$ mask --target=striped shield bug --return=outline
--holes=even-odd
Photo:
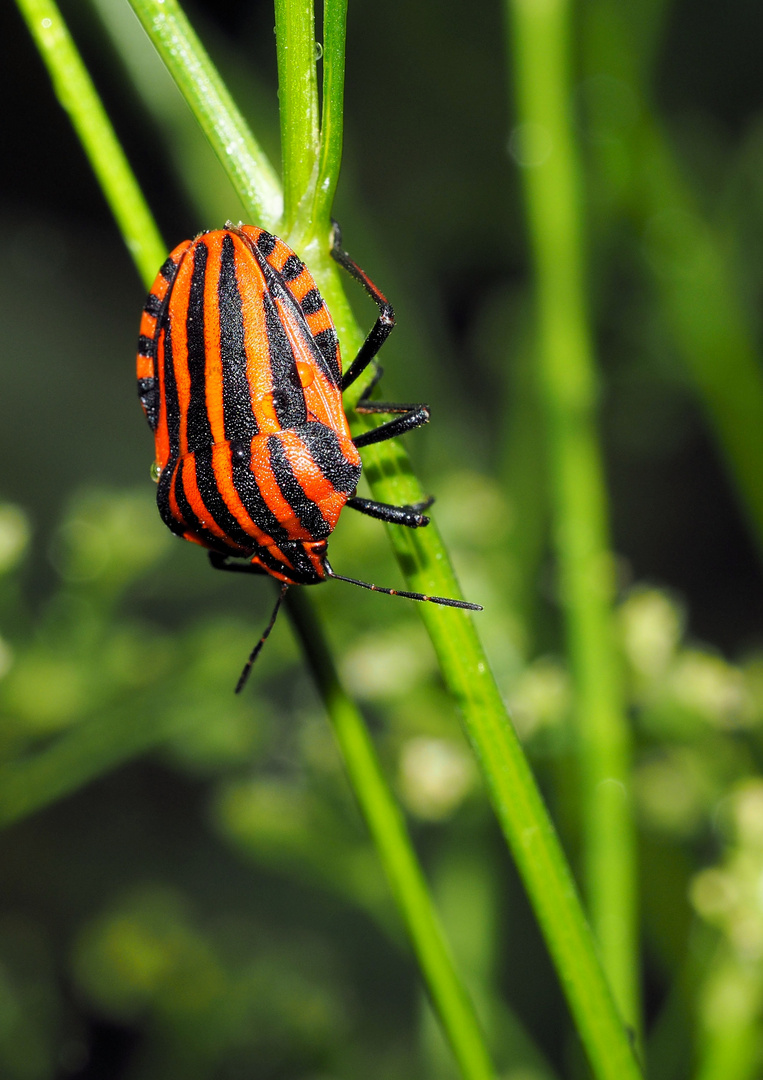
[[[312,585],[333,577],[372,590],[453,607],[481,610],[477,604],[381,587],[334,573],[327,557],[327,541],[345,505],[380,520],[416,528],[429,524],[424,512],[433,501],[398,507],[355,496],[361,472],[359,448],[397,436],[428,421],[429,407],[369,400],[382,372],[378,367],[356,408],[358,413],[388,415],[393,418],[352,439],[341,395],[370,365],[394,326],[394,310],[376,286],[342,248],[339,227],[334,227],[332,257],[363,287],[378,307],[378,317],[354,361],[343,376],[338,339],[332,319],[307,267],[284,242],[262,228],[228,223],[224,229],[206,232],[177,246],[163,264],[149,293],[142,316],[137,363],[138,395],[155,439],[154,477],[158,483],[157,502],[162,519],[175,534],[207,548],[212,565],[220,570],[271,575],[283,584],[268,626],[247,661],[236,688],[239,693],[272,626],[289,585]]]

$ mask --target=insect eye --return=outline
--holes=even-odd
[[[232,464],[243,464],[247,462],[249,458],[249,448],[246,443],[238,441],[232,441],[230,445]]]

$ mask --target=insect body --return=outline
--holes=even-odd
[[[385,521],[416,527],[427,525],[426,503],[397,507],[354,496],[361,472],[360,447],[398,435],[429,420],[428,406],[372,402],[368,399],[381,374],[378,370],[357,406],[357,412],[391,414],[394,418],[353,439],[342,406],[342,392],[365,371],[394,326],[394,312],[382,294],[342,249],[338,228],[334,234],[333,257],[365,288],[379,308],[379,317],[354,361],[343,377],[336,329],[309,270],[284,242],[258,227],[228,225],[225,229],[207,232],[176,247],[163,264],[147,298],[141,322],[137,368],[139,397],[156,442],[157,507],[171,531],[208,549],[212,565],[223,570],[271,574],[283,585],[269,624],[239,680],[238,691],[273,625],[282,598],[290,584],[316,584],[331,576],[377,591],[458,607],[480,609],[466,602],[383,588],[335,574],[327,560],[327,539],[345,505]]]

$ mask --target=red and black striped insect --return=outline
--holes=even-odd
[[[376,322],[347,372],[343,376],[337,335],[331,317],[307,267],[283,241],[259,227],[227,224],[225,229],[206,232],[177,246],[162,266],[148,296],[141,321],[137,369],[139,398],[155,438],[158,511],[172,532],[208,549],[212,566],[227,571],[270,574],[283,584],[268,626],[248,660],[235,690],[240,691],[273,624],[288,586],[318,584],[330,576],[371,590],[454,607],[481,610],[477,604],[380,587],[336,574],[327,559],[327,541],[345,504],[374,518],[415,528],[429,524],[424,512],[433,500],[414,505],[392,506],[355,496],[362,467],[358,449],[402,434],[429,421],[428,406],[371,401],[370,395],[382,374],[378,368],[356,409],[363,414],[391,414],[394,418],[353,439],[342,405],[342,394],[371,363],[394,326],[394,310],[374,284],[341,247],[340,231],[335,226],[332,257],[363,286],[380,310]]]

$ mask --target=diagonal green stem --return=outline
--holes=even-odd
[[[50,0],[16,0],[51,77],[58,100],[67,112],[89,159],[126,243],[144,281],[151,281],[165,253],[165,248],[149,210],[88,73],[76,49],[56,4]]]
[[[176,0],[130,0],[132,7],[182,92],[235,188],[255,221],[267,227],[273,227],[282,215],[282,197],[278,180],[266,156],[249,129],[205,50]]]
[[[612,609],[615,591],[613,561],[609,547],[606,491],[595,423],[596,378],[585,296],[578,167],[568,109],[571,87],[569,72],[570,37],[568,0],[508,0],[519,126],[513,138],[524,140],[520,149],[537,286],[540,380],[546,413],[552,477],[555,542],[575,687],[583,793],[586,884],[594,928],[620,1008],[630,1024],[639,1028],[635,840],[630,791],[630,739]]]

